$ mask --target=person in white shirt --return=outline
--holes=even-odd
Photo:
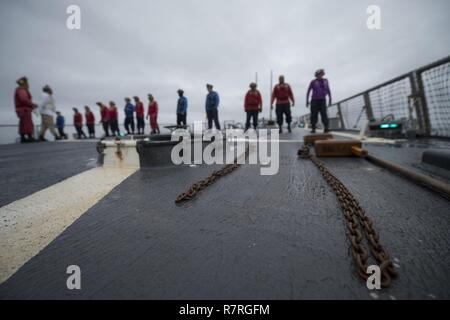
[[[52,89],[47,85],[43,88],[42,101],[40,105],[39,110],[42,120],[41,124],[41,128],[39,138],[40,141],[46,141],[45,136],[47,129],[49,129],[57,141],[61,139],[60,138],[55,129],[54,120],[54,115],[56,111],[55,101],[54,101]]]

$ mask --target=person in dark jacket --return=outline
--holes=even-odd
[[[177,126],[186,126],[187,124],[187,116],[188,100],[184,95],[184,91],[180,88],[177,92],[179,96],[179,99],[178,99],[176,112],[177,116]]]
[[[206,97],[206,101],[205,106],[208,122],[208,130],[212,129],[212,123],[214,122],[215,127],[218,131],[219,130],[221,129],[218,115],[218,109],[220,101],[220,100],[219,96],[217,92],[213,91],[213,85],[209,84],[206,85],[208,93]]]
[[[131,99],[129,98],[125,98],[126,105],[125,105],[124,109],[125,117],[125,121],[124,125],[126,130],[128,134],[133,134],[134,136],[135,130],[134,116],[135,110],[135,106],[131,103]]]
[[[311,82],[308,89],[307,94],[307,107],[311,106],[311,118],[312,133],[316,133],[316,127],[318,120],[318,114],[320,113],[322,122],[324,126],[324,132],[327,133],[329,132],[329,123],[327,114],[327,110],[326,97],[328,96],[329,101],[328,102],[330,107],[332,102],[331,93],[328,80],[324,78],[325,72],[323,69],[318,69],[315,74],[316,79]],[[310,93],[312,92],[311,102],[309,101]]]
[[[74,114],[74,126],[77,132],[77,137],[78,139],[87,138],[87,137],[83,130],[83,117],[81,113],[79,112],[77,108],[73,108]]]
[[[65,124],[65,120],[64,116],[62,116],[61,112],[57,111],[56,114],[57,114],[56,121],[56,126],[58,130],[59,134],[59,136],[63,139],[68,139],[68,137],[66,133],[64,131]]]
[[[257,89],[257,83],[250,83],[250,89],[247,93],[245,97],[244,108],[247,115],[245,130],[246,132],[250,127],[250,122],[253,118],[253,126],[256,131],[258,124],[258,116],[261,111],[262,113],[262,97],[261,93]]]

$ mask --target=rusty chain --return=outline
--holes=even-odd
[[[229,164],[224,166],[220,169],[216,171],[214,171],[206,178],[197,182],[190,186],[190,188],[185,192],[181,194],[176,198],[175,203],[180,204],[180,203],[192,200],[199,192],[211,185],[215,182],[220,178],[225,176],[231,173],[240,167],[242,165],[237,163],[237,157],[233,164]],[[249,148],[250,147],[246,146],[245,153],[245,159],[247,159]]]
[[[193,199],[199,192],[208,187],[218,180],[218,179],[227,175],[239,168],[242,165],[234,163],[236,164],[228,164],[223,167],[219,170],[215,171],[208,177],[195,183],[185,192],[179,195],[175,201],[175,203],[179,203],[188,201]]]
[[[381,272],[381,286],[385,288],[390,286],[392,279],[396,277],[397,273],[386,249],[380,244],[379,235],[373,227],[373,223],[362,208],[359,203],[341,181],[333,175],[317,157],[310,154],[310,150],[309,146],[305,145],[298,152],[299,157],[305,159],[310,159],[319,170],[328,184],[333,190],[337,197],[344,215],[347,228],[347,236],[351,244],[352,255],[357,267],[358,274],[365,280],[370,276],[366,273],[368,265],[369,252],[364,246],[362,242],[365,234],[372,255],[379,264]]]

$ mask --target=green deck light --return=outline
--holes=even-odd
[[[380,127],[382,129],[386,129],[390,127],[390,125],[388,124],[381,124]]]
[[[388,127],[393,128],[397,128],[400,126],[397,124],[390,124],[390,126]]]

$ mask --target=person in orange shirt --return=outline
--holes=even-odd
[[[95,138],[95,117],[93,113],[88,106],[85,106],[85,111],[86,125],[88,129],[89,138]]]
[[[34,133],[33,135],[34,128],[34,124],[32,118],[32,114],[33,110],[37,108],[37,105],[32,101],[32,97],[29,91],[29,85],[27,77],[22,77],[15,82],[19,85],[18,86],[15,91],[14,102],[15,100],[15,110],[17,115],[19,119],[19,132],[21,139],[21,143],[31,142],[35,142]]]
[[[288,125],[288,131],[291,132],[291,124],[292,120],[291,111],[291,101],[292,103],[292,107],[296,106],[295,105],[295,101],[293,93],[291,88],[289,84],[285,83],[285,78],[282,74],[279,78],[279,84],[276,85],[273,90],[271,102],[271,107],[273,110],[273,105],[276,99],[276,110],[277,122],[279,126],[279,132],[282,133],[283,117],[284,116],[286,117],[286,121]]]
[[[158,110],[158,104],[156,100],[154,98],[152,94],[148,94],[149,101],[149,105],[148,110],[147,119],[150,118],[151,134],[160,134],[160,131],[159,126],[157,122]]]
[[[118,123],[118,113],[117,108],[114,101],[110,101],[109,104],[110,105],[109,110],[109,123],[111,130],[112,135],[115,136],[119,136],[121,135]]]
[[[261,111],[262,113],[262,98],[261,94],[257,88],[257,83],[250,83],[250,89],[247,93],[245,97],[244,108],[247,115],[245,130],[246,132],[250,127],[250,122],[253,118],[253,126],[256,131],[258,124],[258,116]]]
[[[77,108],[73,108],[74,114],[74,125],[77,132],[78,139],[87,138],[87,137],[82,128],[83,124],[83,117],[81,113],[79,112]]]
[[[95,103],[99,106],[100,110],[101,119],[100,123],[102,124],[105,135],[105,137],[109,137],[109,112],[108,107],[101,102],[99,102]]]
[[[142,134],[143,136],[145,129],[145,123],[144,119],[145,115],[145,111],[144,104],[140,101],[139,97],[135,96],[134,98],[135,104],[135,108],[137,124],[138,134]]]

